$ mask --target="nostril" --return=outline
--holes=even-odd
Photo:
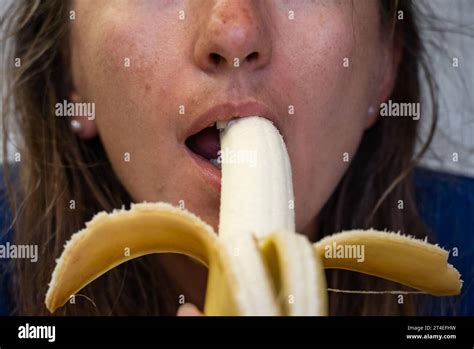
[[[222,63],[220,62],[222,61],[226,61],[226,59],[224,57],[217,53],[214,52],[209,54],[209,58],[213,65],[217,66]],[[255,61],[259,59],[259,53],[255,51],[246,56],[246,61],[249,62]]]
[[[258,52],[254,52],[250,54],[246,58],[248,62],[253,62],[251,61],[257,60],[259,55]]]
[[[215,53],[211,53],[210,56],[210,60],[211,60],[213,64],[217,65],[219,64],[221,60],[221,56],[219,54]]]

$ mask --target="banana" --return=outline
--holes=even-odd
[[[56,265],[44,302],[51,312],[62,306],[75,294],[88,284],[118,265],[134,258],[153,253],[178,253],[188,255],[209,268],[204,311],[205,315],[327,315],[328,309],[324,268],[340,268],[388,279],[434,295],[458,295],[461,288],[460,276],[456,269],[447,263],[448,252],[439,247],[402,235],[372,230],[358,230],[331,235],[312,245],[304,235],[295,233],[294,200],[290,161],[282,136],[269,120],[258,117],[247,117],[216,125],[221,131],[221,148],[222,180],[219,234],[194,214],[166,203],[150,203],[132,204],[130,210],[116,210],[109,214],[103,212],[98,214],[80,231],[72,235]],[[343,252],[353,252],[360,246],[364,247],[363,262]]]

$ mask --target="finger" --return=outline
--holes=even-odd
[[[203,315],[194,305],[189,303],[186,303],[179,307],[177,314],[177,316],[201,316]]]

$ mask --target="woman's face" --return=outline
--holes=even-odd
[[[368,113],[370,105],[378,106],[388,95],[392,87],[395,63],[393,46],[381,29],[377,1],[297,0],[165,0],[103,1],[81,0],[74,3],[75,16],[71,33],[73,87],[72,100],[96,103],[96,120],[80,119],[83,139],[99,134],[115,171],[134,201],[164,201],[176,204],[181,203],[217,228],[219,211],[219,170],[208,161],[198,160],[193,152],[209,157],[216,151],[216,133],[209,129],[189,138],[213,121],[258,114],[273,120],[283,134],[292,163],[296,205],[297,230],[308,231],[319,211],[332,192],[348,166],[344,153],[352,160],[365,129],[374,122],[376,113]],[[202,115],[211,115],[211,119],[202,119]]]

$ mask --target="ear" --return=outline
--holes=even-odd
[[[74,116],[71,120],[71,128],[76,135],[80,138],[86,140],[92,139],[92,138],[96,137],[98,133],[95,121],[95,115],[93,120],[85,116]],[[74,88],[70,95],[71,102],[76,103],[83,103],[84,101],[80,96]]]
[[[400,64],[402,53],[402,47],[401,40],[395,32],[389,42],[385,46],[380,67],[380,72],[377,80],[380,84],[375,92],[374,100],[369,108],[366,128],[372,127],[379,115],[380,105],[388,99],[392,93],[397,79],[399,66]]]

